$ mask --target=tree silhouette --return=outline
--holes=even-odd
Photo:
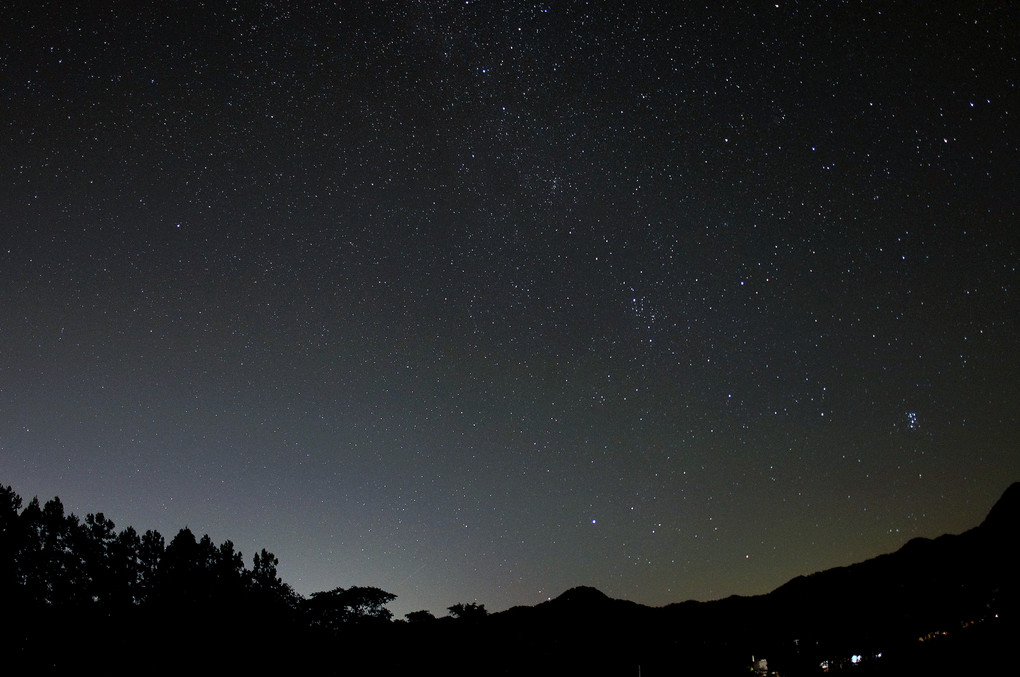
[[[116,535],[115,524],[101,513],[87,515],[83,524],[70,535],[74,540],[72,545],[81,561],[82,571],[83,597],[107,607],[123,600],[127,593],[123,586],[124,581],[117,580],[116,567],[114,563]]]
[[[361,648],[382,647],[379,631],[393,616],[386,606],[396,596],[374,587],[339,588],[304,599],[279,577],[279,560],[265,548],[254,554],[251,571],[245,568],[243,556],[228,539],[217,547],[207,534],[199,538],[187,527],[180,530],[168,544],[160,533],[151,529],[141,535],[130,526],[118,532],[115,523],[102,513],[90,513],[82,520],[67,512],[57,496],[43,504],[35,497],[26,505],[11,487],[0,485],[0,595],[7,613],[0,616],[0,647],[7,660],[3,667],[65,671],[73,667],[97,667],[102,658],[93,648],[114,635],[121,638],[125,648],[119,655],[124,665],[181,643],[196,651],[223,657],[210,668],[234,669],[229,655],[256,656],[273,641],[325,651],[318,634],[307,632],[316,626],[352,633]],[[284,667],[284,655],[293,660],[293,655],[279,652],[277,666]],[[188,668],[182,661],[168,668]],[[265,668],[261,660],[251,667]],[[230,646],[234,654],[221,651]]]
[[[340,587],[327,591],[314,593],[303,604],[307,617],[312,625],[336,630],[345,625],[384,622],[390,620],[392,613],[384,606],[394,600],[397,596],[373,587],[355,587],[347,589]]]
[[[166,548],[165,539],[159,532],[149,529],[141,536],[137,556],[139,571],[139,601],[143,602],[152,599],[155,592]]]
[[[245,570],[242,553],[236,551],[232,541],[228,540],[221,544],[216,554],[213,565],[213,572],[215,577],[222,581],[235,581],[239,582],[244,578]]]
[[[118,534],[110,545],[109,554],[109,564],[112,584],[115,589],[111,594],[111,602],[119,607],[138,605],[144,601],[143,570],[141,559],[141,539],[133,527],[129,526]]]
[[[457,619],[470,620],[475,620],[486,617],[488,613],[483,604],[469,603],[459,603],[447,608],[451,616]]]
[[[420,611],[415,611],[405,614],[406,620],[410,623],[423,623],[436,620],[435,616],[428,610],[418,610]]]
[[[80,525],[77,516],[65,515],[63,506],[59,498],[55,497],[41,507],[37,498],[33,499],[23,511],[20,517],[21,546],[16,554],[17,575],[26,602],[34,605],[61,606],[82,602],[89,596],[83,561],[75,550]]]
[[[11,599],[16,589],[18,582],[18,555],[22,547],[22,525],[19,512],[22,506],[22,498],[9,486],[0,485],[0,593],[6,599]]]
[[[374,587],[363,587],[355,586],[348,589],[343,596],[344,602],[352,612],[355,622],[368,622],[389,621],[393,613],[384,607],[387,604],[397,598],[395,595]]]
[[[251,574],[255,586],[264,589],[273,589],[283,584],[282,580],[278,575],[277,567],[280,561],[273,554],[262,548],[261,553],[256,553],[253,558],[253,566]]]
[[[280,560],[264,548],[253,556],[253,566],[249,576],[252,597],[251,602],[259,607],[275,613],[289,617],[297,608],[299,597],[290,585],[285,583],[278,574],[277,567]]]

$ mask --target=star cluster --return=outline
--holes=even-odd
[[[765,592],[791,577],[895,549],[911,537],[968,529],[1018,473],[1017,114],[1017,17],[1007,7],[966,3],[737,3],[697,9],[685,3],[468,2],[145,4],[129,7],[13,2],[2,7],[0,165],[0,479],[24,495],[58,496],[75,512],[103,511],[121,526],[207,532],[249,554],[264,546],[281,557],[280,573],[301,592],[373,584],[396,594],[399,612],[476,600],[493,609],[534,603],[581,583],[648,604]]]

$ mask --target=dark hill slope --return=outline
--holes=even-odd
[[[981,525],[962,534],[912,540],[897,551],[861,563],[797,577],[769,594],[752,597],[735,597],[709,602],[687,602],[656,608],[611,598],[591,587],[572,588],[556,598],[533,607],[515,607],[471,625],[450,623],[433,636],[433,649],[449,641],[469,650],[476,665],[489,674],[576,674],[599,675],[637,674],[639,664],[645,677],[661,674],[747,674],[753,656],[770,658],[770,666],[785,676],[817,673],[822,659],[835,664],[855,654],[869,657],[868,674],[905,674],[921,664],[933,675],[979,667],[993,675],[1006,661],[1007,633],[1015,633],[1018,604],[1015,548],[1020,517],[1020,484],[1011,485]],[[937,646],[917,642],[925,636],[941,638]]]

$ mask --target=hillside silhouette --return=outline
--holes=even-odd
[[[277,575],[278,559],[265,549],[254,555],[249,569],[230,541],[217,545],[183,527],[168,543],[157,531],[118,530],[101,512],[81,518],[65,512],[59,498],[25,504],[12,488],[0,485],[0,594],[5,603],[0,630],[0,664],[6,669],[56,674],[89,667],[110,672],[314,671],[332,673],[410,674],[437,670],[446,675],[509,674],[551,675],[574,674],[603,675],[749,674],[810,675],[836,672],[857,675],[930,674],[1013,674],[1009,651],[1019,628],[1015,545],[1020,517],[1020,482],[1009,487],[980,525],[958,535],[913,539],[895,552],[852,565],[800,576],[765,595],[651,607],[610,597],[591,587],[576,587],[547,602],[489,614],[481,604],[456,604],[440,619],[423,610],[396,621],[386,607],[396,596],[374,587],[338,588],[301,597]]]

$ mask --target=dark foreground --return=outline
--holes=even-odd
[[[424,673],[453,677],[472,675],[780,675],[1015,675],[1014,648],[1020,636],[1016,549],[1020,510],[1020,484],[1012,485],[981,525],[959,535],[913,540],[898,551],[865,562],[797,578],[767,595],[653,608],[610,598],[591,588],[575,588],[546,603],[489,614],[478,605],[456,605],[441,619],[423,611],[396,622],[385,607],[395,596],[375,588],[339,588],[302,598],[276,575],[277,559],[263,549],[248,570],[229,541],[218,547],[184,529],[167,545],[158,533],[137,534],[130,527],[118,533],[102,515],[66,516],[58,500],[24,506],[12,489],[0,486],[0,673],[5,674],[67,674],[89,669],[108,674],[287,673],[405,675]]]

